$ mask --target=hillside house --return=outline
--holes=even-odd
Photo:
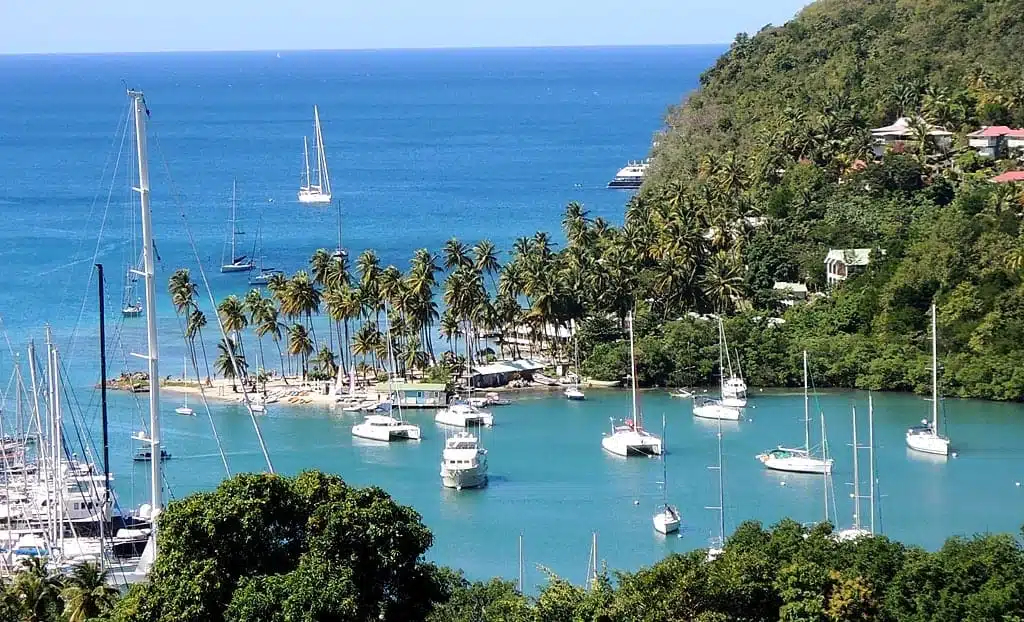
[[[1024,130],[1011,128],[1006,126],[986,126],[967,135],[969,146],[977,151],[981,156],[994,158],[1009,157],[1014,157],[1024,152]]]
[[[917,133],[913,126],[914,120],[907,117],[901,117],[891,125],[871,130],[873,141],[872,152],[879,158],[890,149],[901,150],[917,142]],[[939,149],[946,150],[951,147],[953,133],[940,127],[925,123],[928,135]]]
[[[872,249],[866,248],[858,249],[830,249],[824,261],[826,270],[826,284],[831,288],[855,274],[863,270],[871,261]],[[885,254],[884,249],[880,253]]]

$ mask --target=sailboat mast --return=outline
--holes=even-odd
[[[810,451],[810,443],[809,445],[810,431],[809,402],[808,389],[808,374],[807,353],[805,349],[803,352],[803,370],[804,392],[804,406],[805,440],[805,450],[809,457]]]
[[[236,181],[233,179],[232,188],[231,215],[231,255],[229,259],[231,263],[235,262],[237,256],[236,249],[236,234],[237,230],[236,211]]]
[[[724,549],[725,542],[724,500],[723,454],[722,451],[722,437],[721,418],[717,419],[717,444],[718,466],[719,502],[719,535],[721,544]]]
[[[304,156],[305,166],[306,188],[308,188],[311,186],[310,175],[309,158],[308,153],[308,140],[305,136],[303,137],[304,143]]]
[[[828,522],[830,518],[829,513],[829,506],[828,495],[829,489],[828,485],[829,479],[829,469],[827,468],[822,470],[823,478],[823,492],[825,516],[825,522]],[[827,442],[824,413],[822,411],[820,415],[821,429],[822,455],[822,461],[828,461]]]
[[[518,590],[521,595],[523,593],[524,585],[523,539],[523,533],[520,532],[518,540],[519,551],[518,570]]]
[[[724,337],[724,327],[721,318],[719,318],[719,339],[720,343],[719,352],[720,384],[721,397],[724,398],[725,396],[724,388],[726,371],[724,364],[724,351],[726,347]]]
[[[318,110],[318,106],[314,105],[314,110],[316,139],[317,161],[317,184],[322,194],[330,194],[330,183],[328,174],[326,157],[321,127]]]
[[[934,434],[938,435],[938,389],[937,336],[936,307],[933,302],[931,306],[932,353],[932,430]]]
[[[859,448],[857,438],[857,430],[856,407],[854,406],[852,410],[853,432],[853,457],[854,517],[854,529],[860,529],[861,524],[860,519],[860,502],[859,465],[858,458]]]
[[[148,112],[142,91],[129,90],[128,95],[133,98],[138,160],[139,185],[136,189],[140,196],[143,254],[143,273],[146,295],[147,341],[147,352],[144,358],[148,361],[150,428],[149,432],[151,451],[151,496],[152,516],[151,535],[156,555],[158,516],[162,510],[162,463],[159,403],[159,387],[158,351],[156,319],[154,241],[152,229],[150,205],[150,188],[146,136],[146,120]]]
[[[630,348],[631,368],[631,375],[632,403],[634,426],[636,430],[642,430],[642,416],[639,412],[637,398],[637,378],[635,358],[634,331],[634,317],[631,311],[628,317],[629,323]]]
[[[870,481],[869,485],[870,497],[870,530],[871,534],[875,534],[875,499],[876,495],[875,490],[875,464],[874,453],[873,430],[873,399],[870,392],[868,396],[869,404],[869,473]]]
[[[662,481],[663,491],[663,501],[667,510],[668,506],[667,485],[667,465],[665,455],[666,452],[663,445],[663,450],[661,454],[661,458],[663,470],[663,477]],[[663,411],[663,424],[662,435],[663,443],[667,440],[666,432],[667,426],[665,413]]]
[[[110,487],[109,474],[109,453],[108,418],[106,356],[105,339],[105,312],[104,289],[104,272],[102,264],[96,264],[98,285],[99,325],[100,385],[102,436],[103,448],[104,495],[103,504],[104,520],[101,520],[101,528],[104,521],[106,509],[109,502],[109,491]],[[100,559],[105,561],[105,555]]]

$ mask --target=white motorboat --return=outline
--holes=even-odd
[[[805,442],[803,448],[788,448],[780,446],[775,449],[760,454],[756,457],[769,469],[789,472],[823,474],[830,473],[833,465],[833,460],[827,457],[827,446],[824,427],[824,420],[822,414],[822,456],[818,457],[812,453],[810,442],[809,379],[806,350],[803,355],[804,395],[804,419]]]
[[[304,184],[300,186],[298,193],[298,202],[306,204],[329,204],[331,200],[331,190],[324,143],[319,116],[318,107],[314,105],[314,128],[315,138],[314,155],[316,160],[315,177],[311,175],[308,141],[304,136],[304,153],[305,171]]]
[[[367,416],[362,423],[357,424],[352,427],[352,434],[357,437],[373,440],[388,442],[399,440],[420,440],[420,430],[417,425],[405,423],[389,415],[381,414],[372,414]]]
[[[271,278],[277,275],[284,275],[284,272],[280,270],[272,268],[260,268],[257,274],[253,276],[249,279],[249,284],[254,285],[261,286],[269,284]]]
[[[466,402],[460,401],[455,401],[446,408],[439,410],[435,416],[435,422],[439,424],[456,427],[493,426],[493,414],[475,407]]]
[[[602,447],[607,451],[613,454],[625,457],[643,455],[661,455],[663,450],[661,438],[648,432],[643,428],[642,413],[638,406],[637,393],[637,377],[632,313],[628,315],[630,342],[632,405],[632,418],[625,420],[623,425],[616,426],[613,420],[611,434],[602,437]]]
[[[585,400],[585,395],[582,390],[580,390],[578,386],[569,386],[564,390],[564,394],[567,399],[573,401],[580,401]]]
[[[226,273],[249,272],[255,267],[253,261],[244,254],[240,255],[237,252],[236,237],[244,233],[238,230],[236,214],[236,185],[233,181],[232,192],[231,213],[229,243],[225,250],[229,250],[229,254],[222,258],[221,272]]]
[[[508,405],[512,403],[509,399],[501,397],[499,393],[495,392],[489,392],[484,395],[488,399],[488,404],[494,406],[504,405]]]
[[[122,315],[125,317],[136,317],[141,315],[143,310],[142,306],[140,302],[126,304],[122,309]]]
[[[931,307],[932,325],[932,417],[931,421],[923,420],[921,425],[910,428],[906,434],[906,444],[911,449],[925,453],[936,455],[947,456],[950,450],[950,440],[939,433],[938,420],[938,406],[939,402],[938,389],[937,333],[936,310],[934,303]]]
[[[638,189],[642,185],[649,162],[646,160],[638,162],[630,161],[625,167],[621,168],[607,185],[608,188],[619,189]]]
[[[664,451],[661,458],[663,469],[663,477],[662,481],[663,493],[663,498],[662,509],[653,516],[653,525],[656,532],[666,535],[678,531],[681,522],[681,518],[679,510],[668,503],[667,464]],[[666,420],[663,413],[663,425],[662,436],[666,438]]]
[[[681,388],[670,391],[669,396],[671,397],[683,399],[688,399],[693,397],[695,393],[684,389]]]
[[[466,488],[477,488],[485,486],[488,481],[488,475],[487,450],[481,447],[478,437],[468,432],[459,432],[447,439],[442,455],[440,474],[443,487],[459,490]]]
[[[724,398],[731,398],[742,399],[746,403],[747,387],[745,382],[741,377],[730,375],[724,382],[722,386],[722,394]],[[729,364],[731,368],[731,361]]]
[[[737,408],[727,406],[723,404],[721,400],[704,397],[695,399],[692,413],[695,417],[707,419],[714,419],[732,421],[738,421],[741,417],[741,411]]]
[[[741,409],[746,407],[747,403],[747,399],[744,397],[724,397],[720,400],[722,405],[731,408]]]
[[[184,405],[179,407],[175,408],[175,413],[180,415],[187,416],[195,416],[194,410],[186,405]]]

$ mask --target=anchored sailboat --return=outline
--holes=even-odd
[[[947,456],[949,452],[950,441],[947,437],[940,435],[938,427],[938,405],[939,401],[938,390],[937,330],[936,313],[936,308],[933,303],[931,307],[932,351],[932,418],[930,424],[927,420],[923,420],[921,425],[909,429],[906,434],[906,444],[911,449],[926,453]]]
[[[236,237],[244,233],[238,230],[236,212],[236,185],[234,181],[232,187],[230,244],[230,255],[226,258],[222,258],[221,273],[247,272],[252,270],[254,266],[253,261],[243,254],[239,255],[237,251]]]
[[[678,531],[681,520],[679,509],[668,503],[667,469],[667,465],[663,451],[661,458],[663,469],[663,476],[662,480],[663,492],[663,509],[653,516],[653,521],[654,529],[659,533],[667,535],[667,534]],[[663,412],[663,440],[666,436],[666,420]]]
[[[856,408],[854,407],[852,412],[853,430],[853,492],[852,497],[854,502],[853,525],[849,528],[839,531],[835,537],[842,541],[875,535],[875,479],[873,429],[873,402],[869,393],[869,460],[870,492],[869,496],[870,504],[870,512],[869,529],[863,526],[861,515],[861,501],[864,497],[861,493],[861,487],[858,454],[864,447],[858,444],[857,435],[857,423]]]
[[[633,316],[631,312],[628,316],[630,343],[632,403],[632,417],[619,426],[612,424],[612,434],[602,437],[602,447],[610,453],[626,457],[644,455],[661,455],[663,450],[662,439],[644,429],[643,424],[642,413],[638,405],[637,390],[637,377],[634,339]]]
[[[694,399],[693,415],[699,418],[738,421],[741,415],[739,407],[727,405],[726,398],[716,400],[711,398],[702,397]],[[720,342],[719,355],[719,362],[721,389],[722,396],[726,395],[726,367],[724,363],[725,354],[728,348],[725,338],[724,328],[721,319],[719,319],[719,338]]]
[[[298,194],[298,202],[306,204],[327,204],[331,202],[331,190],[324,144],[319,116],[318,107],[314,105],[314,119],[315,139],[314,154],[316,162],[315,176],[311,175],[308,141],[304,136],[304,151],[305,173],[304,184],[300,186]]]
[[[761,454],[756,457],[769,469],[791,472],[820,474],[831,472],[833,461],[824,456],[818,457],[812,453],[810,443],[810,416],[809,409],[807,352],[803,351],[804,393],[804,415],[805,443],[802,448],[788,448],[780,446],[776,449]],[[826,451],[822,446],[822,452]]]
[[[176,408],[175,412],[180,415],[189,416],[195,415],[193,409],[189,407],[188,402],[187,386],[186,387],[186,392],[183,393],[184,398],[183,405]],[[187,385],[187,355],[183,359],[183,382]]]
[[[718,535],[711,539],[706,559],[710,562],[715,560],[724,552],[725,540],[724,490],[724,471],[722,447],[722,441],[723,435],[721,425],[721,419],[718,419],[717,440],[717,466],[708,466],[708,469],[717,471],[718,477],[718,506],[706,506],[705,509],[717,511],[719,515],[718,519]]]
[[[575,369],[573,383],[565,389],[564,394],[567,399],[577,401],[585,400],[585,394],[580,388],[580,383],[579,348],[578,337],[576,331],[575,321],[573,327],[574,353],[574,359]]]

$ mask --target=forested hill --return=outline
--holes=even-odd
[[[652,169],[639,196],[630,202],[621,238],[640,266],[638,299],[654,298],[653,312],[668,321],[690,310],[728,314],[727,333],[740,351],[749,380],[760,386],[798,384],[800,351],[809,350],[816,382],[836,386],[919,391],[928,390],[928,308],[937,303],[943,394],[1017,400],[1024,398],[1024,240],[1021,236],[1022,184],[989,182],[997,173],[1024,168],[1020,153],[1005,151],[998,158],[984,157],[968,145],[967,134],[984,126],[1024,127],[1024,10],[1019,0],[819,0],[782,27],[766,27],[753,36],[741,35],[701,80],[701,87],[670,113],[654,149]],[[715,330],[684,319],[651,331],[646,342],[650,384],[695,384],[712,380]],[[835,288],[828,289],[824,259],[830,249],[871,249],[871,265]],[[621,346],[598,343],[588,350],[588,371],[600,377],[623,365]],[[880,155],[873,152],[871,129],[890,125],[904,116],[910,135]],[[775,281],[806,283],[811,301],[786,308],[772,290]],[[782,316],[786,324],[767,329],[763,317]]]

